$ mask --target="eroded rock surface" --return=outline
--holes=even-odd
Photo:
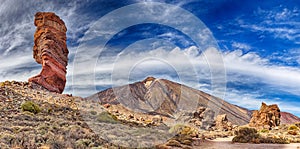
[[[233,127],[232,123],[228,121],[227,116],[226,114],[221,114],[223,115],[218,115],[216,118],[216,126],[215,126],[217,130],[225,131],[232,130],[233,128]]]
[[[268,105],[264,103],[263,102],[259,111],[255,110],[253,113],[252,117],[250,121],[249,126],[259,128],[269,129],[273,127],[279,126],[280,124],[280,120],[281,114],[280,116],[280,111],[279,107],[275,104],[271,105],[268,106]]]
[[[34,84],[38,84],[42,86],[48,90],[52,92],[62,93],[64,89],[66,81],[66,67],[68,63],[68,51],[66,41],[66,33],[67,29],[64,22],[56,14],[49,12],[36,12],[34,23],[37,28],[34,35],[34,39],[33,56],[37,63],[42,64],[42,71],[38,75],[33,77],[28,80]]]

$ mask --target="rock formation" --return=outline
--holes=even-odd
[[[281,115],[280,114],[280,110],[278,106],[276,104],[270,105],[269,106],[264,103],[263,102],[259,111],[255,110],[253,113],[252,117],[249,124],[250,127],[255,127],[260,129],[264,128],[265,129],[270,129],[273,127],[279,126],[280,124],[280,119]]]
[[[228,121],[227,116],[226,114],[221,114],[223,115],[218,115],[216,118],[216,124],[215,128],[218,130],[225,131],[232,130],[233,128],[233,127],[232,123]]]
[[[215,113],[214,111],[209,108],[205,107],[199,107],[193,112],[189,112],[183,111],[179,113],[178,114],[177,122],[183,123],[187,122],[187,123],[196,127],[203,130],[211,130],[215,125],[214,117]]]
[[[49,12],[36,12],[34,23],[37,28],[34,35],[34,39],[33,56],[37,63],[42,64],[42,71],[38,75],[31,78],[29,80],[33,85],[37,84],[43,87],[52,92],[62,93],[64,89],[66,81],[66,68],[68,61],[68,51],[66,43],[66,33],[67,29],[64,23],[58,16],[53,13]]]

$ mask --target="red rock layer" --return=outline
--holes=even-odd
[[[281,114],[280,112],[281,116],[280,120],[281,124],[291,124],[295,123],[300,122],[300,118],[290,113],[286,112],[281,112]]]
[[[66,81],[66,68],[68,61],[68,51],[66,43],[66,33],[67,29],[64,22],[56,15],[50,12],[36,12],[34,23],[37,28],[34,37],[33,57],[35,58],[36,62],[42,64],[42,71],[38,75],[33,77],[29,79],[29,82],[33,82],[42,86],[48,90],[53,92],[62,93],[64,89]]]

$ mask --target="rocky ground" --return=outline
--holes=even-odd
[[[108,146],[111,145],[94,133],[83,120],[76,106],[75,101],[76,97],[72,97],[68,95],[64,95],[53,93],[40,89],[33,90],[28,87],[28,83],[24,82],[4,82],[0,84],[0,143],[1,149],[10,148],[68,148],[66,147],[73,148],[98,147]],[[30,101],[39,107],[39,112],[25,111],[21,107],[26,101]]]
[[[107,108],[100,105],[95,101],[87,101],[79,97],[72,97],[72,95],[66,95],[49,92],[37,86],[32,89],[27,82],[6,81],[0,83],[0,143],[1,149],[12,148],[53,148],[57,149],[64,148],[127,148],[132,147],[155,148],[168,148],[176,146],[182,148],[193,148],[197,144],[193,144],[194,140],[199,140],[197,133],[188,127],[178,125],[172,129],[161,122],[161,117],[153,116],[140,115],[139,120],[133,118],[139,116],[138,112],[135,116],[122,114],[121,109],[120,114],[113,115]]]
[[[0,83],[0,149],[13,148],[52,148],[56,149],[65,148],[128,148],[132,147],[137,148],[202,148],[207,144],[217,143],[219,142],[209,142],[204,140],[213,140],[217,138],[228,138],[234,136],[239,127],[230,125],[229,127],[223,123],[226,118],[224,116],[220,116],[221,121],[217,122],[217,124],[221,123],[223,129],[210,129],[210,131],[199,130],[197,127],[189,124],[175,123],[171,126],[167,118],[162,116],[145,114],[137,112],[132,113],[127,109],[114,105],[107,104],[103,106],[98,103],[98,101],[88,100],[70,95],[51,93],[36,85],[33,90],[27,82],[8,81]],[[282,125],[271,130],[262,129],[256,132],[262,137],[269,138],[279,138],[287,143],[293,143],[300,142],[300,132],[299,130],[300,124],[292,125]]]

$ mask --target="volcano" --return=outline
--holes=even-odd
[[[177,83],[164,79],[158,79],[153,77],[149,77],[145,79],[145,80],[122,86],[118,87],[110,88],[95,94],[86,98],[86,99],[91,100],[98,100],[102,104],[109,104],[120,105],[130,110],[151,114],[157,114],[171,118],[175,118],[177,114],[183,111],[191,112],[195,110],[199,107],[204,107],[209,108],[214,111],[214,116],[222,114],[226,114],[230,122],[237,125],[243,125],[249,123],[251,116],[251,111],[229,103],[217,97],[211,95],[202,91],[194,89],[185,85]]]

